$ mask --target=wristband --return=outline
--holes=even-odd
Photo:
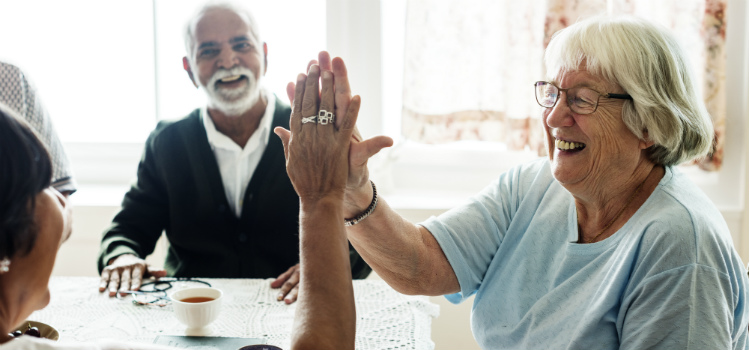
[[[371,214],[375,209],[377,205],[378,199],[376,187],[373,181],[371,179],[370,181],[373,191],[373,198],[369,206],[365,209],[366,210],[355,217],[350,219],[345,219],[344,226],[352,226],[358,223],[363,220]]]

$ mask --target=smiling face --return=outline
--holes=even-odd
[[[553,176],[567,188],[598,188],[605,184],[631,175],[643,161],[648,161],[643,150],[651,144],[642,141],[631,132],[622,120],[623,100],[602,97],[595,112],[587,115],[579,115],[573,112],[568,105],[566,92],[562,94],[554,107],[544,109],[543,121]],[[553,83],[563,89],[584,86],[603,94],[610,93],[624,93],[620,87],[583,70],[564,71],[557,75]]]
[[[261,43],[246,21],[232,10],[221,8],[214,8],[203,13],[197,20],[194,27],[194,38],[191,49],[192,57],[186,62],[185,67],[194,83],[206,93],[209,101],[209,107],[220,110],[228,115],[234,116],[239,115],[253,107],[260,98],[260,81],[265,72],[266,49],[265,44]]]

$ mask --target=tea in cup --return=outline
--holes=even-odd
[[[197,287],[178,290],[172,293],[170,297],[176,318],[190,329],[200,329],[207,326],[217,318],[220,312],[223,293],[221,290],[210,287]]]

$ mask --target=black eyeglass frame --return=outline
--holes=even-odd
[[[572,105],[567,97],[568,97],[568,90],[579,88],[579,86],[563,89],[551,82],[545,81],[538,81],[534,83],[535,98],[537,102],[541,107],[546,108],[552,108],[556,105],[560,98],[561,94],[560,92],[565,92],[566,96],[566,101],[568,104],[569,108],[573,109]],[[538,92],[537,91],[537,87],[539,83],[548,84],[555,87],[558,91],[558,93],[554,103],[549,107],[542,104],[539,100]],[[633,100],[632,96],[628,94],[623,94],[607,93],[603,94],[593,89],[585,87],[586,88],[599,94],[599,97],[596,101],[594,108],[591,112],[585,113],[579,113],[575,110],[576,114],[583,115],[592,114],[598,109],[599,101],[601,97],[617,99],[629,100]]]
[[[163,277],[142,284],[139,291],[118,291],[115,295],[117,299],[121,299],[125,295],[130,295],[134,297],[133,304],[138,305],[145,305],[152,304],[160,306],[170,301],[169,297],[167,295],[167,290],[169,290],[173,287],[172,282],[193,282],[203,284],[209,287],[213,287],[209,282],[190,277]],[[137,297],[140,296],[148,296],[153,299],[149,301],[139,301]]]

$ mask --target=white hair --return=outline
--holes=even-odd
[[[629,16],[598,16],[577,23],[555,34],[545,52],[545,63],[548,80],[564,70],[577,70],[583,64],[585,70],[621,87],[632,97],[633,101],[625,101],[622,114],[623,121],[639,139],[643,139],[646,131],[648,140],[655,143],[648,150],[650,159],[656,164],[675,165],[707,154],[710,150],[714,136],[712,123],[701,97],[697,93],[690,67],[682,49],[668,30],[641,19]]]
[[[202,15],[213,10],[222,9],[232,11],[245,21],[251,33],[258,42],[263,43],[257,22],[250,11],[242,5],[233,1],[219,0],[214,1],[210,1],[199,7],[187,21],[184,27],[183,36],[186,53],[186,56],[191,63],[194,59],[193,55],[194,53],[195,28]]]

